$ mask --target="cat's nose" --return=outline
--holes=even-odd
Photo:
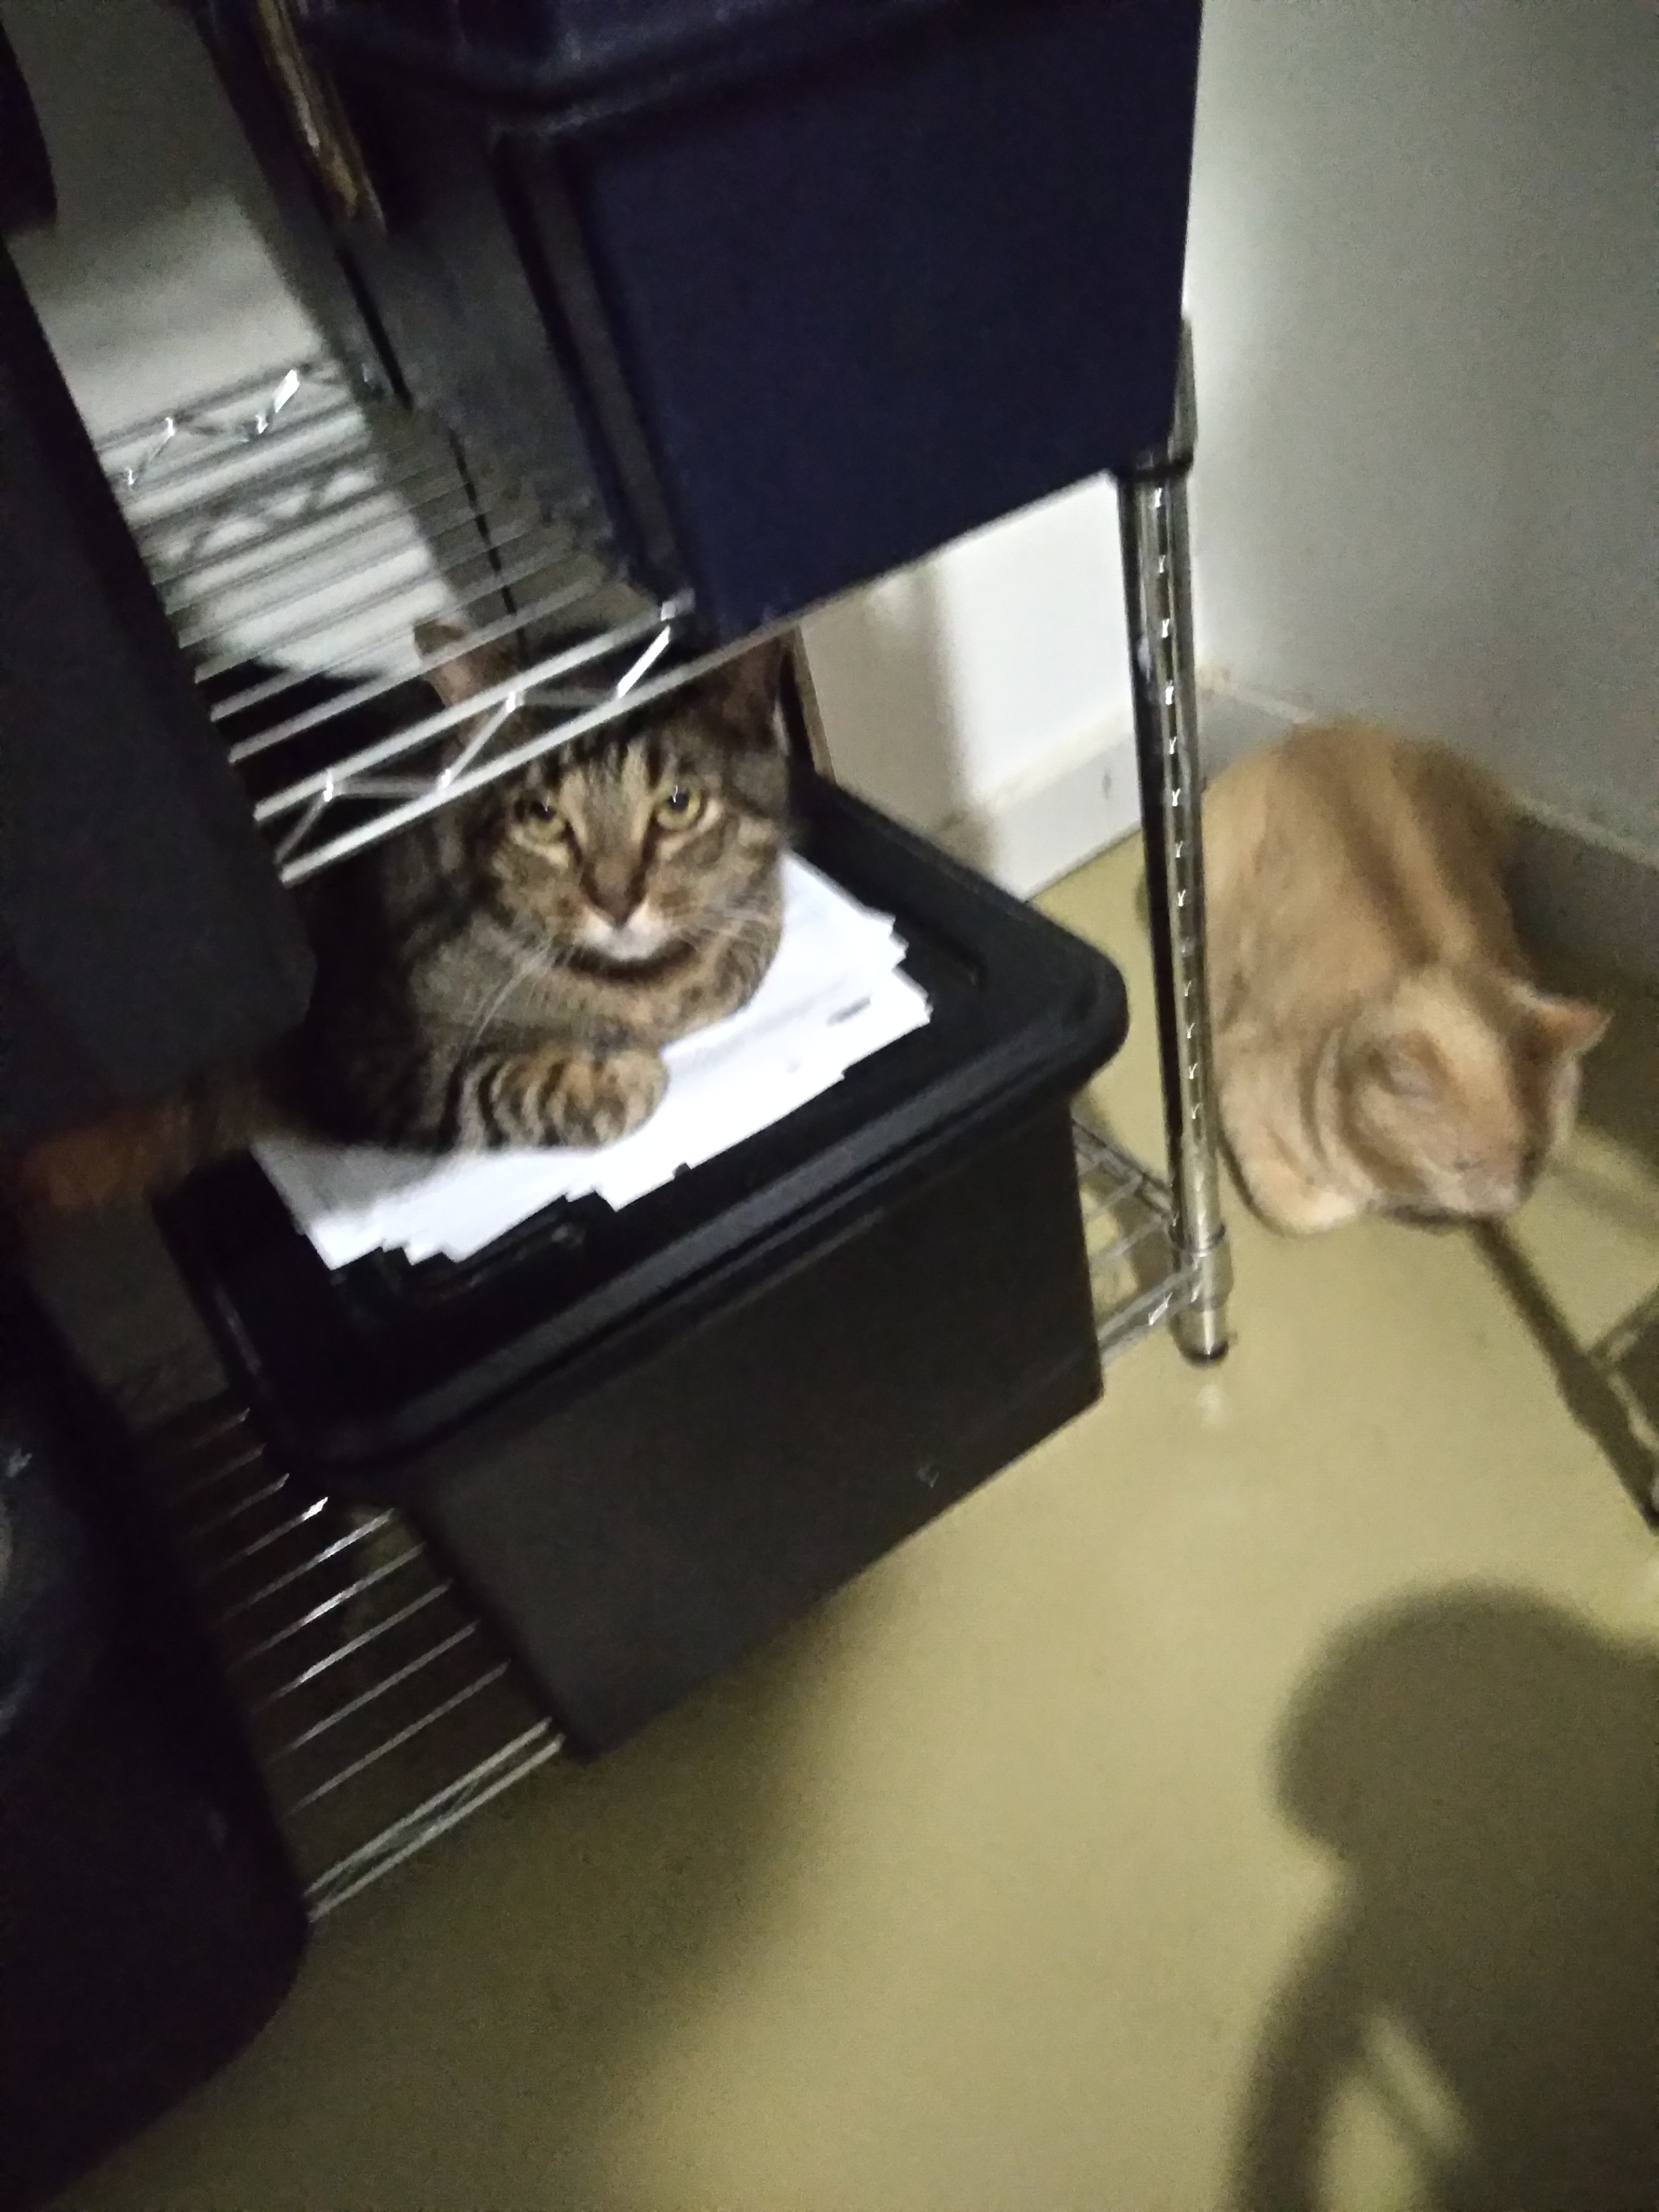
[[[639,902],[637,884],[631,880],[624,878],[594,876],[585,887],[589,903],[619,928],[628,921]]]

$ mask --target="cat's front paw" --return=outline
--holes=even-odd
[[[659,1054],[647,1049],[626,1049],[605,1055],[575,1054],[568,1059],[554,1104],[555,1142],[591,1148],[612,1143],[641,1126],[660,1104],[667,1085],[667,1070]]]

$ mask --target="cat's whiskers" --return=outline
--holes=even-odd
[[[682,923],[671,926],[676,942],[697,948],[723,939],[750,937],[763,942],[775,933],[778,927],[778,915],[763,899],[750,891],[720,906],[708,908]]]
[[[546,944],[530,946],[524,957],[516,963],[501,986],[489,1000],[469,1031],[460,1051],[464,1058],[480,1044],[489,1026],[519,988],[534,975],[549,973],[568,962],[568,951],[550,939]]]
[[[329,1113],[343,1133],[396,1142],[610,1142],[653,1109],[664,1079],[659,1044],[733,1010],[753,992],[777,947],[780,929],[778,862],[787,845],[787,777],[780,755],[767,769],[738,756],[773,704],[777,655],[763,648],[592,748],[567,750],[558,771],[498,792],[465,817],[465,830],[391,842],[365,861],[365,898],[387,942],[377,965],[343,935],[318,947],[325,983],[308,1036]],[[699,847],[649,848],[639,833],[641,810],[657,802],[658,756],[665,747],[732,819],[731,830]],[[440,697],[459,708],[512,673],[506,658],[437,624],[416,636]],[[599,879],[636,879],[646,896],[622,925],[581,894],[590,867]],[[561,816],[580,847],[581,873],[561,831],[561,881],[527,864],[527,854],[554,863],[554,825]],[[441,930],[410,927],[406,916],[442,915]]]

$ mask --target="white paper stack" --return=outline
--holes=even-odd
[[[257,1157],[328,1266],[338,1268],[376,1249],[402,1249],[415,1261],[440,1254],[463,1260],[557,1199],[597,1194],[619,1209],[739,1140],[759,1132],[836,1084],[850,1066],[927,1023],[927,998],[899,969],[905,950],[890,918],[864,908],[809,865],[791,855],[784,864],[784,921],[779,951],[755,996],[738,1013],[668,1046],[669,1088],[656,1114],[634,1134],[598,1151],[553,1148],[436,1157],[327,1145],[288,1135],[261,1140]]]

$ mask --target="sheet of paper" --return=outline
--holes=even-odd
[[[792,855],[784,863],[784,925],[777,957],[751,1001],[736,1014],[666,1048],[669,1086],[658,1112],[639,1130],[614,1146],[592,1151],[561,1147],[440,1157],[334,1146],[289,1135],[261,1140],[256,1155],[328,1266],[336,1269],[377,1249],[403,1249],[415,1261],[441,1254],[465,1259],[555,1200],[596,1193],[619,1209],[741,1139],[758,1133],[836,1083],[849,1066],[927,1022],[927,996],[899,970],[905,950],[890,918],[866,910],[808,864]]]

